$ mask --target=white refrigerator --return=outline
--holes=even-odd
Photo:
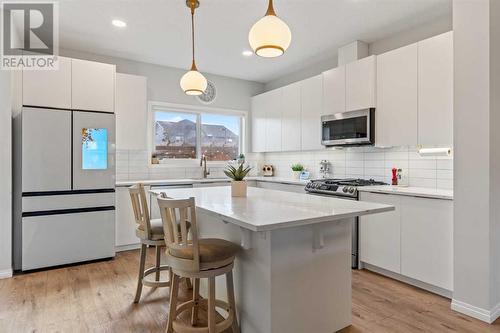
[[[14,268],[23,271],[111,257],[115,256],[115,115],[111,113],[24,107],[15,121],[15,169],[14,240]]]

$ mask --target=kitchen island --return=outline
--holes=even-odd
[[[236,261],[234,270],[237,304],[242,333],[289,333],[300,332],[331,333],[351,325],[351,222],[353,217],[390,211],[393,207],[387,205],[248,187],[248,197],[242,198],[231,197],[230,187],[212,187],[207,188],[165,189],[152,191],[156,194],[164,191],[170,198],[181,198],[194,197],[196,201],[200,237],[213,237],[226,239],[241,244],[243,248]],[[218,282],[217,297],[222,299],[226,298],[223,278]],[[202,294],[205,289],[202,283]]]

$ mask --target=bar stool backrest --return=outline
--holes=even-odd
[[[165,193],[158,195],[158,203],[163,223],[165,238],[165,242],[169,250],[171,249],[179,251],[188,250],[187,253],[192,253],[192,257],[188,259],[180,259],[175,261],[181,266],[177,268],[196,272],[200,270],[200,264],[198,238],[195,203],[195,199],[192,197],[188,199],[174,199],[166,197]],[[191,239],[188,238],[189,230],[191,234]],[[188,222],[191,225],[188,227]]]
[[[140,183],[133,186],[129,187],[129,192],[131,199],[134,215],[136,223],[140,225],[149,239],[151,238],[151,226],[149,212],[144,185]]]

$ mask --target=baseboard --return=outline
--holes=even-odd
[[[500,314],[500,304],[497,304],[491,311],[474,306],[467,303],[463,302],[454,299],[452,300],[451,309],[453,310],[469,316],[488,323],[490,324],[494,322],[498,318]]]
[[[0,279],[4,279],[9,278],[13,276],[13,270],[11,269],[3,269],[5,270],[0,270]]]
[[[115,251],[118,252],[126,251],[131,250],[140,249],[141,245],[140,243],[135,243],[137,244],[132,244],[117,246],[115,247]]]
[[[452,291],[436,286],[427,283],[396,273],[389,271],[379,267],[368,264],[363,262],[360,267],[388,277],[414,286],[425,290],[438,295],[451,299],[452,297]]]

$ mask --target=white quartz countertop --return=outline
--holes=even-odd
[[[430,198],[442,199],[449,200],[453,200],[453,191],[451,190],[436,189],[416,187],[410,187],[396,186],[384,185],[382,186],[373,186],[359,187],[358,191],[362,192],[379,193],[391,194],[400,195],[421,197]]]
[[[141,183],[145,185],[177,185],[201,183],[228,182],[231,180],[228,178],[207,178],[205,179],[174,179],[152,180],[142,180],[120,181],[116,182],[116,187],[126,187]],[[296,180],[288,178],[274,177],[248,177],[245,179],[252,181],[258,181],[280,183],[295,185],[301,185],[305,186],[309,180]]]
[[[170,198],[182,198],[195,197],[197,208],[207,214],[220,218],[224,221],[252,231],[266,231],[332,221],[394,210],[393,206],[387,205],[311,195],[259,188],[248,187],[248,197],[231,197],[231,188],[227,186],[219,187],[168,189],[154,190],[150,191],[156,193],[165,192]]]

